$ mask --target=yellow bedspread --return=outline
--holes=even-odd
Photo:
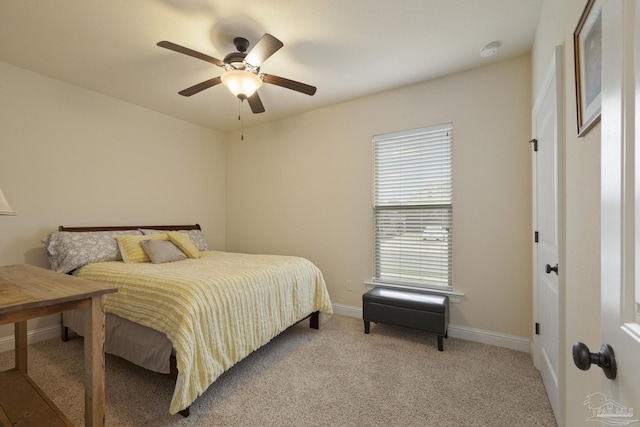
[[[252,352],[265,344],[288,327],[315,311],[332,314],[332,307],[322,274],[314,264],[304,258],[284,256],[252,255],[212,251],[203,253],[201,258],[163,264],[110,262],[90,264],[80,269],[78,276],[90,280],[118,285],[119,293],[107,295],[105,299],[106,311],[165,333],[174,345],[179,373],[170,407],[170,413],[174,414],[187,407],[200,395],[225,371]]]

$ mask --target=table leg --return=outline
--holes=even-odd
[[[14,331],[15,347],[15,367],[22,373],[26,374],[28,370],[27,343],[27,321],[15,322],[14,326],[15,332]]]
[[[85,359],[85,427],[103,427],[105,423],[105,358],[104,351],[105,329],[104,295],[92,297],[92,302],[89,315],[85,327],[84,347]]]

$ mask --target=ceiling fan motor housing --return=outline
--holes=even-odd
[[[227,54],[224,58],[225,68],[227,71],[234,70],[245,70],[257,74],[259,71],[259,66],[254,66],[244,61],[247,55],[246,52],[250,44],[246,38],[240,37],[236,37],[233,41],[235,46],[238,51]]]
[[[241,52],[232,52],[224,57],[225,68],[230,69],[242,70],[246,68],[244,61],[246,54]]]

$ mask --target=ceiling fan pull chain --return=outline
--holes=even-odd
[[[241,139],[243,142],[244,138],[244,123],[242,111],[243,101],[245,101],[241,98],[239,98],[239,111],[238,120],[242,121],[241,122]]]

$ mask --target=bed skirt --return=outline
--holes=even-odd
[[[146,369],[165,374],[170,374],[170,359],[173,349],[172,344],[165,334],[156,330],[135,323],[111,313],[106,313],[105,328],[105,352],[120,357]],[[84,328],[87,311],[83,309],[66,312],[62,314],[62,326],[67,327],[80,336],[84,336]]]

